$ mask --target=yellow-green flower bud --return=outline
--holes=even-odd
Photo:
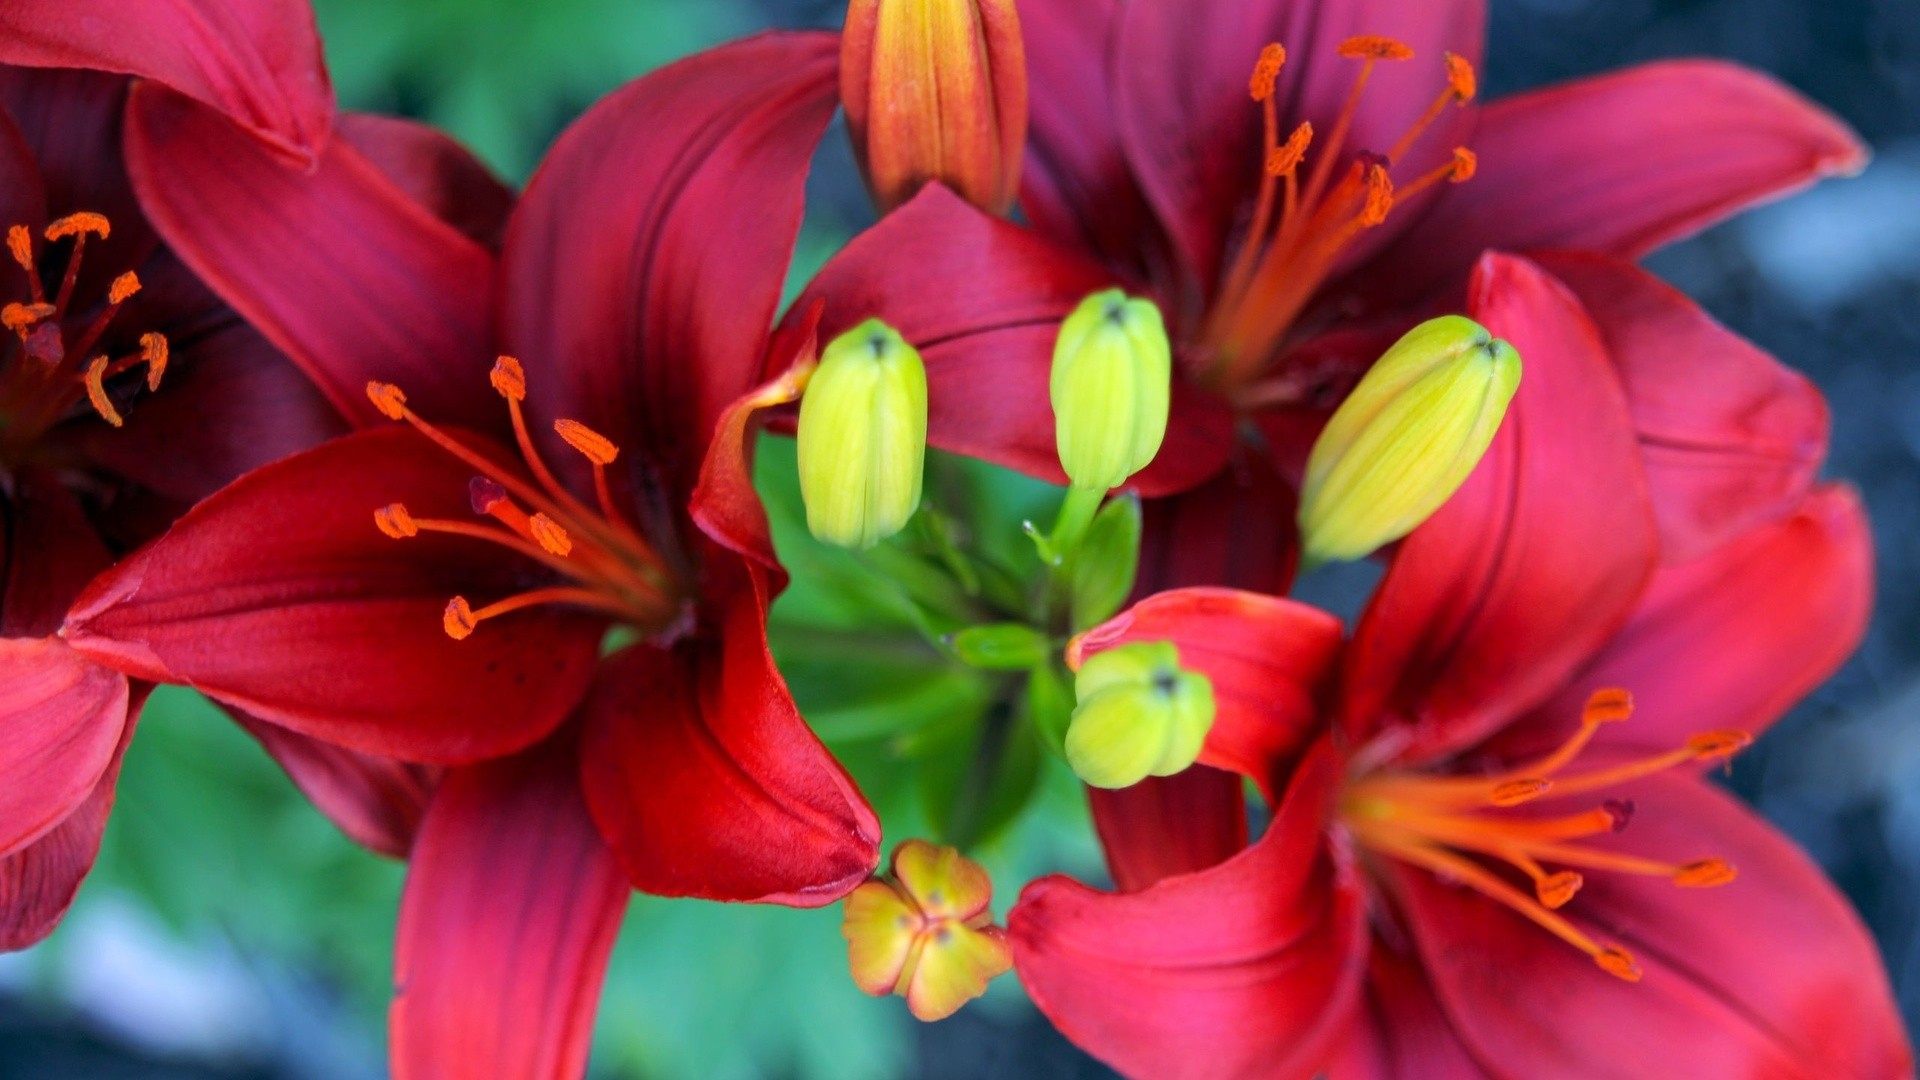
[[[799,480],[810,532],[822,541],[849,548],[868,548],[902,529],[920,503],[927,427],[927,384],[921,356],[897,332],[878,320],[868,320],[832,341],[825,350],[801,401],[797,442]]]
[[[1178,648],[1170,642],[1142,642],[1125,645],[1090,656],[1080,667],[1075,682],[1077,701],[1063,744],[1069,764],[1084,782],[1100,788],[1123,788],[1150,776],[1172,776],[1196,761],[1216,715],[1212,685],[1204,675],[1180,669]]]
[[[1492,442],[1521,379],[1521,358],[1511,345],[1464,316],[1445,316],[1422,323],[1397,342],[1374,365],[1332,417],[1312,449],[1302,489],[1298,518],[1306,557],[1313,562],[1357,559],[1408,534],[1434,513],[1464,484]]]
[[[1050,398],[1056,421],[1057,446],[1062,465],[1074,487],[1105,491],[1117,487],[1153,460],[1166,432],[1171,384],[1171,350],[1160,312],[1150,300],[1130,298],[1116,288],[1091,295],[1063,322],[1055,346],[1050,379]]]

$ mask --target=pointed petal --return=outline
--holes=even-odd
[[[1666,774],[1627,789],[1638,807],[1632,826],[1612,845],[1649,858],[1684,861],[1715,854],[1738,867],[1738,880],[1712,891],[1677,888],[1663,879],[1595,872],[1563,914],[1633,953],[1645,975],[1633,985],[1601,972],[1584,956],[1497,904],[1417,870],[1399,869],[1393,874],[1407,920],[1438,995],[1461,1035],[1492,1074],[1637,1077],[1755,1076],[1886,1077],[1910,1075],[1913,1063],[1875,945],[1848,904],[1807,857],[1735,799],[1694,778]]]
[[[1764,74],[1715,60],[1660,61],[1498,100],[1484,110],[1470,143],[1480,162],[1472,182],[1451,186],[1427,216],[1380,258],[1394,273],[1384,290],[1411,300],[1464,275],[1483,251],[1549,248],[1592,251],[1633,259],[1753,205],[1804,187],[1820,178],[1856,172],[1865,165],[1867,149],[1844,122]]]
[[[1619,371],[1647,465],[1665,563],[1685,562],[1758,524],[1788,514],[1810,488],[1826,450],[1829,425],[1827,406],[1813,383],[1714,321],[1685,295],[1631,265],[1599,256],[1547,255],[1538,264],[1573,291],[1595,323]]]
[[[1663,569],[1654,579],[1631,619],[1586,671],[1497,741],[1501,756],[1523,756],[1547,748],[1572,733],[1587,695],[1599,688],[1620,687],[1634,694],[1635,714],[1630,721],[1601,728],[1594,745],[1625,753],[1666,751],[1698,733],[1727,730],[1762,731],[1828,678],[1855,649],[1864,635],[1874,596],[1872,538],[1857,494],[1844,487],[1818,489],[1794,517],[1756,530],[1691,563]]]
[[[213,112],[163,88],[144,83],[133,88],[128,107],[127,159],[134,184],[153,223],[175,252],[219,294],[305,371],[344,415],[366,424],[379,420],[363,392],[370,379],[401,384],[417,407],[437,422],[487,423],[499,417],[498,402],[487,387],[493,259],[485,249],[437,218],[343,139],[331,142],[310,173],[292,171]]]
[[[1087,788],[1088,800],[1108,868],[1120,892],[1136,892],[1169,877],[1194,873],[1222,863],[1247,848],[1248,830],[1243,778],[1233,773],[1200,764],[1169,777],[1150,777],[1126,789]]]
[[[395,997],[390,1010],[391,1061],[395,1080],[577,1080],[584,1072],[602,978],[630,894],[627,884],[588,815],[577,788],[577,762],[569,741],[561,740],[511,758],[452,771],[433,799],[413,853],[401,908],[395,955]]]
[[[772,660],[765,639],[765,586],[757,571],[743,570],[754,582],[723,609],[718,641],[698,640],[669,650],[637,645],[606,661],[584,708],[583,775],[587,801],[635,888],[659,895],[820,906],[845,896],[870,874],[878,862],[878,822],[850,779],[801,719]]]
[[[128,721],[129,691],[126,678],[91,663],[57,639],[0,638],[0,858],[18,851],[56,827],[90,797],[110,764]]]
[[[5,568],[0,583],[0,635],[19,638],[41,637],[57,630],[74,598],[112,558],[71,492],[51,472],[31,466],[15,474],[11,499],[0,499],[0,567]]]
[[[312,10],[304,0],[164,0],[158,3],[125,4],[108,0],[13,0],[0,11],[0,63],[37,67],[83,68],[151,78],[212,107],[294,161],[312,163],[327,141],[335,106]]]
[[[1656,545],[1649,497],[1625,400],[1595,330],[1569,294],[1537,267],[1517,258],[1489,254],[1476,272],[1469,314],[1520,351],[1525,373],[1502,428],[1474,474],[1445,506],[1403,542],[1357,630],[1345,672],[1344,719],[1357,740],[1384,726],[1404,726],[1407,756],[1425,756],[1476,741],[1542,699],[1582,666],[1624,621],[1653,569]]]
[[[429,125],[398,117],[352,112],[339,116],[337,134],[417,203],[486,249],[498,252],[509,213],[517,195],[467,148],[449,135]]]
[[[453,641],[440,629],[444,607],[454,594],[488,602],[544,580],[529,561],[483,541],[425,533],[408,540],[389,539],[374,526],[373,508],[400,501],[418,518],[469,519],[468,468],[407,428],[386,428],[355,434],[249,474],[187,513],[168,534],[103,575],[75,605],[64,633],[90,658],[143,678],[191,684],[219,700],[304,734],[374,755],[453,765],[518,750],[555,729],[579,700],[590,676],[605,620],[549,606],[522,611],[487,623],[467,640]]]
[[[829,34],[768,34],[701,53],[627,84],[587,112],[562,135],[534,177],[510,222],[503,260],[503,333],[507,348],[537,373],[531,403],[551,417],[574,417],[631,449],[630,466],[652,465],[681,493],[691,486],[716,422],[727,405],[760,382],[765,350],[799,227],[807,165],[837,102],[837,40]]]
[[[302,793],[349,838],[375,852],[403,859],[408,855],[440,776],[440,770],[370,755],[325,743],[228,707],[227,711],[240,726],[261,743]]]
[[[1244,853],[1207,871],[1165,880],[1139,893],[1102,894],[1061,876],[1030,883],[1008,919],[1017,970],[1035,1004],[1076,1044],[1125,1074],[1156,1077],[1307,1077],[1319,1066],[1350,1015],[1364,967],[1366,931],[1361,894],[1348,858],[1326,845],[1324,812],[1337,784],[1337,764],[1324,751],[1309,758],[1263,839]]]

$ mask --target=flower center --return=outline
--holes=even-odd
[[[1204,334],[1214,359],[1207,377],[1216,388],[1236,389],[1255,378],[1319,287],[1334,270],[1343,252],[1358,235],[1383,223],[1395,205],[1443,181],[1462,182],[1472,177],[1478,161],[1470,150],[1457,147],[1448,162],[1418,177],[1394,179],[1395,165],[1451,103],[1465,104],[1477,94],[1477,79],[1471,64],[1455,54],[1445,54],[1446,84],[1428,108],[1383,154],[1364,147],[1341,164],[1354,117],[1377,64],[1410,60],[1414,50],[1399,41],[1381,37],[1353,37],[1338,46],[1339,56],[1362,63],[1340,115],[1317,148],[1313,125],[1303,122],[1282,141],[1278,128],[1275,86],[1287,53],[1278,43],[1264,47],[1250,82],[1251,97],[1263,108],[1264,142],[1261,183],[1252,221],[1223,279]],[[1310,172],[1301,176],[1311,148],[1314,159]]]
[[[1604,970],[1626,981],[1638,981],[1641,972],[1633,956],[1618,945],[1602,945],[1557,913],[1583,887],[1583,869],[1664,877],[1681,887],[1706,888],[1734,881],[1735,869],[1723,859],[1708,857],[1682,863],[1669,863],[1590,846],[1581,841],[1626,829],[1635,808],[1630,800],[1606,799],[1590,810],[1561,816],[1521,816],[1500,811],[1539,799],[1592,794],[1690,762],[1722,760],[1752,743],[1750,734],[1737,731],[1697,734],[1677,749],[1601,769],[1566,772],[1602,724],[1626,720],[1632,713],[1631,697],[1621,689],[1597,690],[1587,702],[1578,731],[1555,751],[1515,769],[1484,777],[1442,776],[1382,769],[1351,781],[1343,797],[1342,820],[1368,850],[1418,866],[1473,889],[1520,914],[1588,955]],[[1486,866],[1486,859],[1507,863],[1532,881],[1532,896]]]
[[[125,423],[115,399],[123,401],[133,392],[132,385],[116,378],[138,365],[146,365],[145,384],[149,391],[157,390],[168,363],[168,340],[159,333],[142,334],[138,348],[118,358],[93,351],[122,305],[142,288],[137,275],[130,271],[117,276],[109,287],[106,306],[74,332],[66,325],[89,236],[108,237],[111,226],[105,215],[83,211],[55,220],[42,231],[45,244],[73,240],[58,290],[50,293],[42,277],[32,232],[22,224],[7,229],[7,246],[14,262],[26,273],[27,297],[0,307],[0,324],[17,339],[17,346],[0,345],[0,458],[10,458],[56,424],[68,418],[83,400],[115,428]]]
[[[389,537],[403,540],[427,532],[456,535],[504,546],[556,571],[566,583],[534,589],[474,607],[465,596],[452,597],[443,614],[443,630],[457,641],[470,636],[482,621],[543,604],[571,605],[605,613],[647,635],[666,633],[681,621],[683,604],[667,565],[613,503],[605,471],[620,451],[610,440],[575,420],[555,420],[555,432],[593,465],[597,510],[577,499],[558,481],[532,444],[521,406],[527,392],[523,368],[514,357],[500,356],[491,373],[491,384],[508,404],[517,444],[531,481],[506,468],[454,436],[426,422],[410,409],[400,388],[390,383],[369,382],[366,393],[385,417],[405,421],[477,473],[469,483],[470,505],[477,516],[493,519],[491,523],[414,517],[402,503],[389,504],[374,511],[375,524]]]

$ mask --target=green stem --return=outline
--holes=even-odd
[[[1065,567],[1069,563],[1108,494],[1105,489],[1070,487],[1061,507],[1050,539],[1055,555],[1055,568]]]

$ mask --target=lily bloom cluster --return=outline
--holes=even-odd
[[[1703,778],[1833,671],[1860,638],[1871,602],[1871,548],[1856,497],[1816,481],[1828,428],[1818,391],[1632,264],[1641,254],[1760,200],[1863,163],[1844,125],[1759,74],[1712,62],[1666,62],[1482,105],[1482,5],[1303,0],[854,0],[843,33],[771,33],[708,50],[620,87],[568,127],[518,195],[442,134],[402,121],[337,113],[302,0],[28,0],[0,9],[0,199],[14,265],[0,347],[0,946],[23,947],[51,930],[93,857],[140,702],[153,683],[192,685],[229,710],[356,841],[408,861],[389,1032],[397,1078],[582,1076],[603,971],[630,892],[816,907],[842,900],[855,981],[931,1020],[955,1011],[1009,967],[1066,1036],[1132,1076],[1907,1076],[1912,1061],[1871,941],[1804,856]],[[1055,748],[1085,779],[1116,892],[1043,877],[996,924],[987,874],[957,851],[908,839],[879,877],[881,821],[802,716],[768,646],[769,607],[788,581],[750,472],[767,419],[799,427],[800,485],[822,540],[873,549],[915,517],[927,444],[1069,484],[1033,621],[966,637],[1010,667],[1079,669],[1082,708]],[[781,310],[813,152],[840,107],[881,215]],[[1105,607],[1062,597],[1112,488],[1144,496],[1144,531]],[[1359,557],[1385,544],[1386,575],[1355,630],[1284,596],[1301,561]],[[1248,782],[1267,809],[1250,837]]]

